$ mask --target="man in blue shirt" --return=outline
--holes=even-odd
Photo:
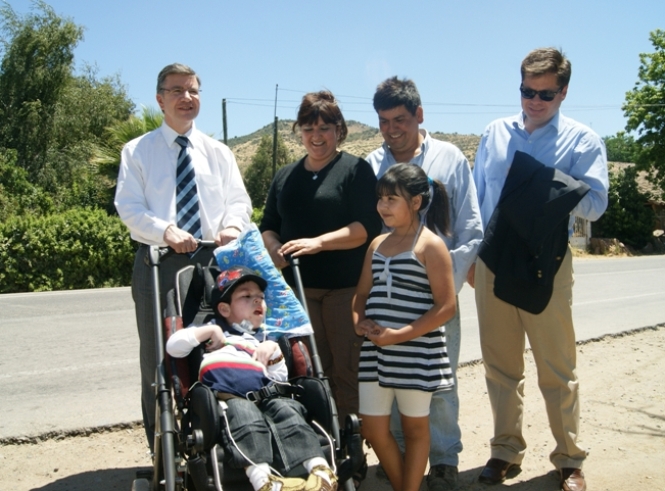
[[[385,143],[366,158],[379,178],[395,163],[412,163],[421,167],[430,177],[443,183],[449,196],[451,236],[440,235],[449,249],[452,258],[456,294],[461,290],[470,266],[475,259],[477,250],[482,238],[480,213],[470,167],[467,160],[459,149],[450,143],[433,139],[426,130],[418,128],[424,121],[423,107],[415,83],[411,80],[393,77],[384,81],[377,87],[373,103],[379,117],[379,126]],[[462,450],[461,433],[458,422],[459,404],[456,381],[454,390],[435,392],[430,405],[430,422],[431,446],[429,459],[430,470],[427,480],[429,491],[446,491],[454,489],[457,485],[459,454]],[[447,350],[453,374],[456,374],[460,348],[460,313],[458,308],[455,317],[445,325]],[[391,430],[403,449],[403,438],[396,408],[393,407]]]
[[[469,273],[470,281],[475,283],[481,345],[489,395],[494,417],[494,436],[491,440],[491,457],[479,477],[480,482],[496,484],[519,473],[526,447],[522,433],[525,333],[528,338],[538,370],[539,387],[545,399],[550,425],[556,444],[549,458],[560,473],[562,491],[581,491],[587,489],[581,468],[587,452],[576,444],[579,431],[579,408],[575,337],[571,311],[573,278],[570,247],[564,257],[552,258],[560,263],[554,279],[552,296],[544,311],[535,315],[498,299],[494,292],[494,274],[479,257]],[[602,139],[589,128],[562,115],[559,109],[567,94],[571,71],[570,63],[561,52],[553,48],[532,50],[522,62],[520,87],[522,110],[519,115],[493,121],[484,131],[476,157],[473,175],[476,184],[483,223],[486,228],[497,205],[516,151],[527,153],[546,166],[556,169],[589,186],[590,190],[572,210],[569,222],[569,231],[576,216],[591,220],[599,219],[607,205],[608,181],[606,152]]]

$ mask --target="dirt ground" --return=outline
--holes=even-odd
[[[665,490],[665,325],[592,341],[579,346],[578,369],[581,394],[581,444],[590,451],[585,467],[589,490],[595,491],[632,489]],[[129,490],[136,471],[150,465],[142,429],[135,423],[126,427],[109,430],[90,430],[87,435],[55,437],[32,443],[0,442],[0,490],[94,491]],[[464,450],[460,457],[460,490],[487,490],[486,486],[477,483],[477,476],[489,455],[488,441],[491,435],[491,414],[487,397],[482,364],[472,364],[458,369]],[[553,446],[541,396],[535,382],[535,367],[528,353],[524,427],[529,448],[519,476],[504,485],[518,491],[545,491],[558,489],[558,481],[547,458]],[[370,452],[370,470],[361,490],[390,491],[389,483],[375,478],[376,460]]]

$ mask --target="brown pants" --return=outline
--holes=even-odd
[[[579,428],[579,406],[575,335],[571,310],[573,281],[572,256],[569,249],[555,278],[553,295],[546,309],[538,315],[532,314],[496,298],[493,292],[494,276],[481,259],[477,259],[475,290],[480,332],[481,347],[486,374],[486,381],[494,419],[494,436],[491,440],[491,456],[513,463],[522,463],[527,445],[522,434],[524,385],[524,367],[525,333],[528,338],[537,368],[539,387],[544,398],[551,430],[557,445],[550,455],[550,459],[557,468],[567,467],[581,468],[587,452],[576,444]]]
[[[338,411],[338,418],[342,429],[347,413],[358,413],[358,373],[360,350],[364,338],[356,335],[353,326],[351,311],[352,299],[356,288],[349,288],[333,290],[306,288],[305,292],[311,321],[315,334],[315,338],[324,373],[330,380]]]

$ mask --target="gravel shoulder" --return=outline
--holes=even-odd
[[[580,383],[582,420],[580,442],[590,453],[584,468],[590,490],[665,489],[665,355],[665,323],[655,327],[589,341],[578,346],[578,372]],[[136,422],[119,428],[82,430],[78,435],[48,435],[28,441],[12,440],[0,442],[0,490],[95,491],[129,490],[136,470],[148,467],[150,462],[141,427]],[[464,450],[460,457],[460,490],[489,490],[476,482],[477,476],[489,455],[492,420],[485,384],[482,363],[473,363],[461,367],[458,371]],[[558,482],[547,457],[553,446],[542,399],[536,383],[535,367],[531,355],[527,353],[526,393],[524,422],[526,439],[529,446],[521,474],[504,486],[521,491],[553,491],[558,489]],[[368,479],[361,486],[364,491],[390,491],[389,483],[374,478],[376,459],[370,450]]]

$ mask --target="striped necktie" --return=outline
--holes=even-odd
[[[194,167],[188,149],[188,138],[183,136],[177,136],[176,141],[181,147],[177,163],[176,186],[176,201],[177,223],[179,228],[189,233],[193,236],[198,239],[202,238],[200,215]]]

